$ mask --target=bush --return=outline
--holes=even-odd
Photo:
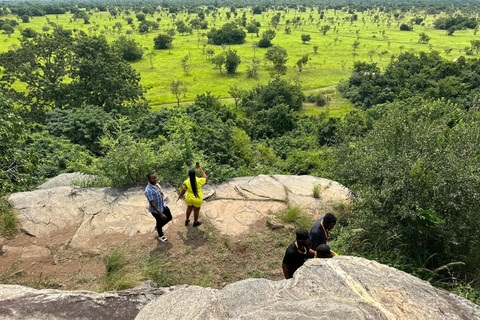
[[[306,98],[306,102],[310,103],[314,103],[316,102],[315,95],[313,94],[309,94]]]
[[[169,49],[173,40],[173,37],[167,34],[159,34],[158,36],[154,38],[154,48],[157,49]]]
[[[313,198],[319,198],[320,196],[320,185],[315,185],[313,188],[313,193],[312,191]]]
[[[307,213],[298,207],[292,207],[284,211],[279,214],[280,219],[285,223],[292,223],[295,225],[295,229],[298,230],[303,229],[309,231],[315,222],[313,218]]]
[[[480,151],[480,128],[477,124],[480,119],[478,110],[466,111],[453,104],[442,101],[431,102],[411,100],[383,106],[385,113],[365,136],[352,143],[349,139],[336,150],[336,163],[333,167],[339,182],[353,190],[356,195],[353,216],[347,230],[340,235],[349,254],[357,253],[389,263],[395,262],[397,266],[407,271],[430,277],[432,273],[424,274],[421,270],[434,270],[454,261],[463,262],[464,266],[458,265],[445,276],[466,279],[476,278],[480,273],[480,239],[471,235],[480,233],[480,217],[477,213],[480,182],[478,149]]]
[[[18,229],[18,222],[17,217],[10,204],[5,198],[0,198],[0,234],[5,237],[13,237],[17,233]]]
[[[130,39],[124,36],[120,36],[116,41],[114,41],[112,45],[115,50],[120,53],[123,59],[130,62],[137,61],[141,59],[143,55],[143,49],[134,39]]]
[[[228,49],[225,54],[225,67],[227,71],[227,73],[232,74],[237,70],[238,66],[241,62],[241,59],[236,50],[230,49]]]
[[[23,30],[21,34],[22,34],[23,37],[28,38],[32,38],[36,37],[38,33],[33,29],[31,28],[27,28]]]
[[[406,24],[401,24],[400,27],[400,31],[412,31],[413,29],[414,28]]]
[[[328,101],[328,97],[321,93],[318,93],[315,97],[315,103],[317,107],[322,107],[326,105]]]
[[[227,23],[223,25],[221,29],[218,30],[214,28],[207,34],[210,43],[217,45],[227,44],[243,44],[245,41],[246,33],[234,23]]]

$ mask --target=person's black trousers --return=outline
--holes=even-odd
[[[168,207],[164,207],[164,209],[163,213],[167,218],[167,220],[162,220],[159,214],[155,213],[151,213],[152,215],[156,220],[156,227],[159,237],[162,237],[164,234],[162,229],[164,225],[165,225],[172,220],[172,216],[170,211]]]

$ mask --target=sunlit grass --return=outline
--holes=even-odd
[[[358,21],[351,23],[343,19],[352,16],[345,12],[330,10],[325,11],[325,20],[318,20],[319,15],[317,11],[300,13],[290,9],[287,13],[279,12],[286,17],[281,19],[273,43],[287,49],[289,55],[287,79],[299,81],[304,89],[318,88],[333,85],[350,75],[354,61],[370,61],[368,51],[375,50],[372,61],[384,68],[389,62],[391,55],[410,50],[422,51],[437,50],[445,56],[444,49],[452,48],[451,59],[460,55],[459,51],[470,45],[470,41],[480,36],[474,36],[472,30],[456,30],[453,36],[447,36],[445,31],[432,29],[434,20],[440,16],[428,15],[424,26],[415,25],[412,32],[399,31],[399,24],[408,22],[415,16],[406,12],[403,20],[390,19],[391,25],[387,26],[387,14],[379,12],[358,12]],[[171,52],[167,50],[156,50],[152,68],[148,57],[131,64],[141,75],[143,85],[149,88],[146,96],[152,105],[157,104],[175,102],[175,98],[170,92],[170,84],[172,80],[182,79],[189,89],[183,101],[193,101],[196,95],[209,91],[223,98],[229,98],[228,90],[231,85],[237,85],[244,89],[250,89],[260,83],[267,83],[270,79],[271,64],[261,61],[259,79],[249,79],[246,75],[246,70],[254,55],[252,44],[260,39],[253,34],[247,34],[246,44],[230,46],[241,56],[242,62],[235,75],[221,74],[202,54],[203,45],[208,43],[205,35],[209,30],[199,30],[190,35],[176,35]],[[21,23],[10,37],[0,33],[0,52],[19,44],[20,30],[29,27],[41,32],[43,26],[48,26],[47,19],[65,28],[81,30],[89,34],[104,34],[110,42],[132,29],[124,19],[125,15],[114,18],[107,12],[95,12],[91,17],[90,24],[85,25],[82,19],[70,22],[72,14],[52,15],[31,18],[29,23]],[[142,35],[135,31],[127,37],[134,37],[137,42],[149,51],[153,50],[153,39],[159,33],[172,28],[173,20],[163,12],[147,16],[147,20],[154,21],[161,17],[159,30]],[[251,9],[237,8],[238,17],[246,10],[247,21],[254,19],[261,23],[260,34],[270,27],[269,22],[275,12],[271,11],[260,15],[252,15]],[[225,15],[227,8],[220,8],[216,23],[210,15],[206,17],[210,27],[218,27],[234,19],[226,20]],[[291,34],[285,34],[285,21],[296,15],[304,19],[304,25],[295,28],[290,24]],[[337,19],[334,24],[337,28],[338,33],[331,29],[325,36],[320,33],[317,27],[327,24],[330,17]],[[297,60],[304,54],[309,54],[311,60],[300,74],[294,67]],[[187,76],[181,67],[179,60],[187,54],[191,56],[191,72]],[[349,109],[341,100],[337,105],[339,110],[329,110],[333,114],[340,117]],[[429,44],[418,44],[420,32],[426,32],[431,38]],[[308,44],[302,44],[301,34],[310,34],[312,39]],[[360,44],[356,52],[357,56],[353,57],[352,43],[358,38]],[[255,57],[262,59],[267,49],[256,49]],[[112,26],[119,21],[122,25],[120,32],[113,31]],[[319,110],[308,108],[305,114],[318,114]],[[187,13],[179,13],[176,20],[185,20]],[[133,12],[128,16],[133,18],[135,26],[139,24]],[[217,55],[223,50],[220,46],[213,46]],[[374,24],[373,17],[378,13],[380,22]],[[314,55],[313,46],[318,46],[318,53]],[[314,19],[312,24],[308,19],[311,13]],[[389,52],[382,57],[378,54],[384,51]],[[11,15],[4,18],[18,19]],[[385,38],[381,33],[385,30]]]

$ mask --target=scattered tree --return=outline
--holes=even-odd
[[[302,43],[305,44],[305,43],[310,41],[311,40],[311,36],[308,34],[302,34],[301,37]]]
[[[158,36],[154,38],[154,48],[157,49],[170,49],[169,45],[170,46],[173,40],[173,37],[167,34],[159,34]]]
[[[226,68],[228,74],[233,74],[237,71],[238,66],[241,62],[241,58],[240,57],[237,53],[237,51],[229,48],[225,53],[225,70]]]
[[[171,85],[171,93],[174,94],[177,101],[177,106],[179,106],[182,94],[184,95],[187,93],[188,89],[186,86],[182,81],[183,80],[178,80],[176,81],[172,80]]]
[[[282,75],[286,74],[287,66],[286,68],[286,63],[288,59],[288,55],[286,50],[282,47],[277,45],[268,49],[266,54],[265,55],[266,60],[272,62],[274,67],[274,72],[270,75],[274,76],[279,77]]]

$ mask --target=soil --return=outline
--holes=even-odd
[[[8,250],[0,258],[0,284],[18,284],[40,289],[49,288],[64,290],[87,290],[98,291],[105,279],[106,270],[102,258],[113,249],[120,248],[128,252],[131,264],[137,263],[142,257],[157,256],[167,263],[168,271],[176,278],[176,284],[193,284],[220,288],[229,283],[252,277],[263,277],[273,280],[282,279],[281,263],[285,249],[294,237],[293,233],[287,230],[273,231],[266,228],[265,221],[261,221],[247,234],[238,239],[219,234],[207,220],[203,219],[204,224],[198,227],[185,226],[183,219],[178,218],[169,223],[164,230],[169,243],[162,243],[156,239],[157,234],[154,230],[149,234],[130,237],[115,235],[110,235],[97,238],[98,242],[107,242],[116,244],[94,251],[83,251],[67,246],[75,230],[63,230],[53,236],[40,240],[21,232],[14,238],[4,240],[4,248]],[[36,247],[30,250],[34,254],[26,255],[24,249],[31,246],[46,247],[50,253],[36,254]]]

